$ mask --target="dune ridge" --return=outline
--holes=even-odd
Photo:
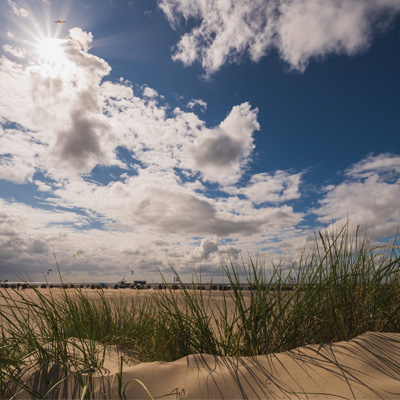
[[[90,386],[90,398],[102,399],[107,398],[144,399],[151,397],[137,380],[143,383],[154,398],[169,394],[166,398],[177,399],[319,399],[341,398],[352,399],[400,399],[400,334],[368,332],[348,341],[329,344],[309,345],[281,353],[251,357],[223,357],[206,354],[189,355],[173,362],[156,362],[140,363],[130,356],[129,352],[119,346],[106,346],[103,371],[93,373],[90,385],[90,372],[81,370],[80,377]],[[75,377],[68,378],[51,390],[50,389],[62,376],[62,369],[57,364],[49,367],[47,377],[32,364],[26,370],[23,377],[28,385],[49,398],[81,398],[83,387]],[[121,388],[125,390],[123,396],[119,392],[119,378],[121,355],[123,359],[122,378]],[[29,394],[23,391],[16,398],[29,398]],[[99,345],[99,353],[105,348]]]

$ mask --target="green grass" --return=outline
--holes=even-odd
[[[157,291],[148,299],[134,296],[130,302],[122,297],[110,299],[100,289],[95,296],[82,289],[63,289],[57,297],[51,289],[46,293],[33,288],[25,291],[0,290],[0,295],[7,306],[0,309],[1,330],[0,335],[0,398],[9,398],[20,390],[28,391],[32,397],[42,397],[43,393],[36,393],[24,385],[23,370],[33,363],[45,373],[53,365],[60,366],[60,381],[71,375],[80,382],[84,396],[90,397],[91,383],[82,380],[79,371],[99,371],[104,361],[104,353],[99,345],[117,344],[126,348],[138,359],[144,361],[172,361],[193,353],[206,353],[224,356],[251,356],[284,351],[307,344],[333,342],[351,339],[367,331],[400,332],[400,263],[399,248],[395,245],[375,247],[366,236],[359,238],[358,231],[351,237],[346,226],[339,232],[316,236],[314,249],[302,252],[291,264],[264,265],[249,258],[247,263],[236,264],[231,262],[222,266],[225,279],[232,288],[224,293],[219,303],[211,291],[191,290],[199,284],[199,279],[193,280],[191,288]],[[118,376],[120,393],[124,388],[121,360],[121,372]],[[284,285],[294,283],[293,290],[280,290]],[[249,286],[253,289],[245,295],[240,286]],[[234,302],[233,310],[229,311],[228,302]],[[183,286],[181,279],[174,270],[177,281]],[[77,350],[75,355],[71,355],[71,346]]]

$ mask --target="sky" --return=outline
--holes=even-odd
[[[348,222],[352,233],[358,224],[374,240],[387,240],[395,235],[400,225],[400,1],[392,0],[0,0],[0,279],[58,280],[56,259],[64,280],[72,282],[114,282],[121,279],[160,281],[160,272],[172,281],[171,266],[187,281],[197,272],[205,280],[220,279],[223,262],[241,262],[251,256],[266,260],[294,260],[303,249],[313,245],[316,233],[326,228],[338,230]]]

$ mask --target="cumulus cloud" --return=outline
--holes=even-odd
[[[64,281],[85,282],[97,281],[100,274],[107,281],[115,281],[131,271],[133,261],[138,267],[139,273],[143,270],[150,277],[154,272],[154,278],[158,277],[158,267],[168,263],[159,254],[156,258],[149,255],[150,251],[154,252],[148,244],[153,236],[136,234],[132,232],[108,232],[89,228],[89,218],[80,212],[70,211],[44,210],[16,202],[6,202],[0,198],[0,271],[1,279],[19,280],[21,277],[38,281],[44,281],[43,272],[50,268],[54,268],[53,248],[56,254]],[[58,280],[58,276],[50,276],[50,281]],[[77,252],[81,255],[78,259],[72,256]]]
[[[192,258],[198,261],[201,261],[206,260],[209,258],[210,254],[214,253],[218,251],[218,244],[210,239],[206,238],[207,239],[203,239],[199,247],[195,248],[192,253]]]
[[[236,1],[232,0],[218,2],[211,0],[200,0],[194,3],[186,0],[161,0],[159,4],[173,28],[179,25],[181,17],[186,21],[191,19],[197,22],[191,30],[183,35],[175,49],[172,59],[181,61],[185,65],[190,65],[197,61],[201,62],[208,77],[226,63],[239,62],[243,56],[248,55],[252,61],[257,62],[272,49],[276,49],[282,59],[294,70],[302,72],[313,58],[321,59],[330,54],[343,54],[351,56],[367,48],[371,43],[376,32],[387,27],[391,21],[400,11],[400,3],[396,0],[269,0]]]
[[[7,202],[0,198],[0,206],[2,211],[0,214],[0,270],[2,274],[11,272],[6,269],[12,267],[13,273],[20,273],[29,271],[33,264],[37,269],[36,273],[40,273],[40,264],[44,260],[36,256],[45,254],[49,257],[49,244],[55,243],[55,239],[60,239],[58,229],[59,224],[72,224],[84,219],[82,217],[70,212],[50,211],[38,209],[34,209],[29,206],[15,202]]]
[[[20,165],[13,174],[4,173],[10,180],[14,176],[16,181],[31,180],[35,168],[45,170],[55,176],[90,172],[97,164],[112,165],[121,165],[115,158],[113,139],[108,126],[107,120],[102,111],[102,99],[100,93],[100,83],[111,69],[105,61],[87,52],[93,36],[75,27],[70,32],[70,39],[59,41],[60,53],[57,60],[36,59],[31,55],[31,61],[27,65],[2,58],[0,64],[1,89],[0,106],[1,115],[4,119],[25,127],[23,131],[18,132],[12,137],[13,132],[9,130],[4,131],[1,138],[3,142],[7,141],[7,151],[2,159],[2,171],[12,168],[18,163]],[[24,154],[22,158],[21,148],[25,148],[30,155]],[[33,149],[28,149],[33,143]]]
[[[54,147],[53,152],[57,159],[71,168],[79,172],[89,172],[99,163],[108,164],[104,161],[105,157],[105,152],[101,147],[101,142],[99,136],[103,135],[107,130],[106,125],[94,119],[90,119],[85,113],[80,110],[74,110],[71,114],[71,125],[69,129],[59,131],[56,143]]]
[[[212,181],[218,181],[227,183],[237,181],[240,176],[241,169],[246,163],[254,147],[253,140],[253,133],[260,128],[257,119],[257,109],[252,109],[249,103],[245,103],[234,107],[224,121],[220,124],[218,129],[211,130],[202,135],[195,141],[190,150],[193,157],[194,167],[203,173],[205,178]]]
[[[232,260],[237,260],[241,251],[241,249],[238,249],[234,247],[230,247],[226,250],[228,257]]]
[[[186,262],[193,265],[196,268],[201,268],[201,275],[206,275],[212,278],[221,274],[221,266],[229,264],[232,262],[238,262],[240,253],[241,253],[242,249],[236,246],[232,246],[225,244],[221,241],[205,237],[207,238],[202,238],[199,245],[197,240],[196,240],[194,249],[190,253],[190,258]],[[179,274],[187,274],[188,272],[184,267],[179,270]],[[217,278],[217,280],[221,278]]]
[[[53,265],[50,249],[54,246],[66,272],[77,278],[78,271],[87,271],[87,278],[97,273],[113,276],[107,265],[113,265],[118,274],[132,269],[132,263],[157,275],[159,268],[167,268],[169,262],[184,265],[200,260],[208,262],[210,271],[220,264],[222,256],[238,257],[239,245],[232,250],[219,243],[220,238],[235,237],[245,241],[247,250],[251,246],[250,237],[276,234],[299,224],[305,216],[283,202],[299,195],[295,174],[278,172],[274,175],[259,175],[250,181],[249,195],[244,199],[239,189],[233,189],[242,176],[252,156],[255,132],[261,128],[257,120],[258,111],[247,102],[234,106],[220,123],[210,127],[195,113],[158,104],[154,99],[163,97],[147,86],[138,94],[134,92],[132,83],[123,79],[113,82],[105,80],[111,69],[104,60],[91,54],[92,35],[75,27],[68,38],[57,41],[59,57],[48,59],[26,51],[29,61],[10,59],[4,55],[0,60],[0,178],[19,184],[32,183],[36,189],[36,201],[45,205],[47,210],[1,200],[0,209],[6,213],[0,228],[0,268],[3,272],[7,265],[18,266],[18,272]],[[217,198],[206,193],[210,181],[220,188],[223,197]],[[193,253],[193,237],[204,238],[197,252]],[[96,179],[96,168],[104,170],[105,182]],[[207,107],[202,101],[193,99],[190,107]],[[268,194],[271,205],[261,204],[260,199]],[[78,247],[82,250],[79,260],[71,257]],[[161,250],[154,255],[156,247]]]
[[[51,192],[52,190],[52,186],[42,181],[38,180],[34,180],[34,184],[36,185],[38,191],[39,190],[41,192]]]
[[[263,173],[253,175],[250,179],[248,185],[240,188],[236,187],[224,188],[225,191],[231,194],[240,194],[246,197],[256,204],[268,202],[269,203],[279,203],[300,198],[299,186],[301,182],[302,173],[290,174],[285,171],[277,171],[273,174]]]
[[[93,218],[82,214],[82,210],[72,209],[68,211],[44,210],[16,202],[7,202],[0,199],[0,269],[1,279],[19,279],[15,274],[39,281],[43,280],[43,271],[54,267],[53,247],[54,249],[65,281],[79,282],[83,281],[88,282],[98,281],[100,275],[106,281],[115,281],[135,270],[135,276],[145,276],[150,280],[156,281],[160,279],[159,271],[169,272],[171,264],[184,274],[191,274],[188,265],[199,262],[208,264],[207,270],[211,276],[220,273],[220,264],[229,253],[235,258],[240,250],[219,245],[215,239],[203,239],[201,245],[193,249],[193,241],[190,237],[179,235],[167,235],[170,243],[164,240],[165,234],[154,240],[158,236],[141,228],[134,230],[106,230],[90,229],[89,223]],[[154,245],[164,247],[155,252]],[[78,259],[72,256],[77,252],[81,255]],[[59,278],[50,275],[51,281]],[[214,246],[218,246],[217,252]]]
[[[18,17],[21,18],[26,18],[29,16],[29,12],[23,8],[18,6],[15,2],[11,0],[7,0],[7,3],[11,9],[12,13]]]
[[[147,99],[153,99],[159,94],[153,89],[145,87],[142,99],[135,95],[130,84],[123,81],[119,83],[101,82],[110,71],[109,64],[86,51],[93,37],[77,28],[70,30],[70,38],[60,42],[61,58],[49,67],[42,59],[36,64],[23,65],[3,57],[0,66],[1,83],[0,108],[3,118],[17,123],[36,133],[37,143],[45,157],[40,157],[36,165],[55,177],[60,175],[67,176],[79,173],[89,173],[97,165],[123,165],[116,157],[116,147],[123,147],[135,155],[135,159],[147,167],[166,168],[179,168],[190,175],[200,173],[206,180],[217,181],[223,184],[231,183],[239,179],[253,149],[253,132],[260,128],[257,119],[257,109],[253,109],[248,103],[233,107],[224,121],[214,128],[206,128],[205,123],[194,114],[177,109],[167,115],[167,108]],[[33,178],[31,173],[27,179]]]
[[[399,156],[388,154],[382,154],[375,156],[370,156],[352,166],[346,171],[347,179],[343,182],[334,186],[330,185],[325,188],[326,194],[320,201],[320,207],[314,211],[319,221],[329,223],[334,217],[335,226],[342,227],[349,217],[353,227],[360,224],[363,228],[367,227],[370,234],[378,237],[391,236],[395,235],[399,226],[400,216],[399,200],[400,196],[400,160]]]
[[[168,115],[166,107],[159,106],[153,101],[148,102],[136,96],[131,88],[124,85],[107,82],[102,85],[103,95],[107,100],[104,110],[109,117],[113,132],[119,132],[119,145],[125,147],[131,151],[140,162],[149,167],[154,166],[161,168],[179,168],[190,175],[199,173],[207,180],[215,181],[224,184],[231,183],[239,179],[254,147],[253,142],[253,133],[260,128],[257,119],[257,109],[253,109],[249,103],[244,103],[238,106],[234,106],[225,119],[217,126],[210,128],[205,127],[205,123],[193,113],[185,112],[178,108]]]
[[[79,45],[80,49],[86,52],[92,47],[93,37],[92,33],[84,31],[80,28],[75,27],[69,30],[69,35],[72,40],[73,41]]]
[[[69,30],[70,40],[65,40],[62,46],[65,54],[68,60],[72,62],[76,71],[76,67],[80,69],[80,76],[85,75],[85,80],[91,83],[101,81],[111,70],[111,68],[106,61],[89,53],[88,50],[90,49],[93,38],[92,34],[86,32],[79,28],[73,28]],[[92,76],[92,80],[88,79]]]
[[[143,91],[143,96],[146,97],[150,98],[154,98],[158,97],[158,92],[154,89],[147,86],[146,85]]]
[[[110,222],[109,228],[118,229],[131,229],[135,227],[140,227],[148,232],[160,235],[165,234],[172,235],[228,237],[234,235],[249,236],[274,230],[279,230],[300,222],[304,216],[300,213],[294,212],[293,208],[285,205],[253,209],[251,202],[223,198],[219,199],[213,199],[197,193],[191,189],[180,185],[178,177],[171,173],[150,172],[146,169],[139,169],[138,174],[127,179],[123,182],[111,182],[106,186],[75,179],[54,190],[55,203],[67,208],[76,207],[89,210],[96,215],[106,215]]]

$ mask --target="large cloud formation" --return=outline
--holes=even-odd
[[[224,63],[237,62],[243,55],[248,55],[252,61],[257,62],[271,50],[276,49],[282,59],[294,70],[303,72],[312,58],[322,58],[330,54],[340,54],[353,55],[367,48],[372,41],[375,32],[386,28],[400,11],[400,4],[398,0],[257,0],[236,1],[200,0],[195,2],[187,0],[160,0],[159,5],[173,27],[179,26],[181,18],[198,22],[193,28],[182,36],[173,55],[173,59],[181,61],[185,65],[190,65],[197,61],[201,62],[207,76],[217,71]]]
[[[254,136],[259,133],[258,110],[247,102],[233,106],[222,121],[210,127],[197,114],[171,107],[157,91],[147,86],[137,90],[132,83],[122,78],[117,82],[106,80],[111,68],[106,61],[90,53],[93,35],[73,27],[68,38],[51,43],[56,52],[32,51],[32,46],[21,52],[7,50],[0,60],[0,179],[19,185],[27,191],[20,201],[3,195],[0,199],[0,271],[4,275],[10,270],[38,279],[39,270],[54,266],[53,249],[69,279],[88,280],[100,274],[110,280],[117,279],[137,266],[148,276],[159,277],[158,272],[173,264],[184,274],[188,265],[204,264],[209,275],[220,273],[220,264],[224,257],[237,258],[241,251],[256,252],[278,246],[287,254],[299,248],[312,231],[304,224],[306,213],[297,211],[294,201],[300,198],[305,173],[279,170],[248,175],[255,144]],[[321,222],[334,215],[338,223],[344,223],[347,215],[366,223],[379,234],[392,235],[400,218],[397,206],[400,183],[399,157],[391,154],[370,155],[345,171],[346,180],[340,184],[326,187],[318,208],[311,210]],[[197,99],[195,104],[205,107],[205,103]],[[82,256],[78,259],[71,256],[77,252]]]
[[[301,180],[282,170],[271,179],[262,175],[250,181],[249,198],[239,198],[246,184],[242,182],[240,191],[234,189],[248,167],[254,148],[254,136],[260,128],[257,118],[258,110],[246,102],[233,107],[221,122],[209,128],[195,113],[171,108],[157,91],[147,86],[136,94],[131,83],[121,78],[118,83],[105,80],[111,69],[106,61],[90,53],[93,35],[78,28],[72,28],[67,39],[53,39],[40,45],[39,51],[26,50],[26,57],[17,57],[21,53],[7,51],[0,61],[0,178],[16,184],[26,184],[36,189],[36,197],[43,208],[3,199],[0,237],[3,253],[0,266],[17,265],[22,272],[28,265],[37,266],[52,263],[50,248],[56,246],[59,257],[79,251],[86,263],[83,269],[88,273],[98,262],[99,268],[107,262],[117,265],[128,265],[133,259],[149,271],[154,271],[170,259],[177,263],[210,262],[219,262],[221,255],[237,256],[241,246],[230,249],[229,245],[217,244],[216,238],[235,236],[248,237],[268,232],[275,234],[299,223],[304,217],[285,201],[295,198]],[[63,263],[72,274],[78,261],[66,257]],[[259,207],[263,192],[257,193],[262,182],[270,188],[263,189],[269,203]],[[203,236],[199,251],[194,249],[190,237]],[[161,253],[152,258],[156,238],[161,244]],[[210,184],[218,188],[218,194],[209,195],[208,188]],[[102,171],[107,181],[97,180],[95,172]],[[197,98],[196,103],[204,107],[204,102]],[[46,45],[52,46],[50,53],[46,49]],[[91,226],[102,226],[102,231]],[[269,201],[277,196],[279,201]],[[277,184],[281,176],[284,182]]]

